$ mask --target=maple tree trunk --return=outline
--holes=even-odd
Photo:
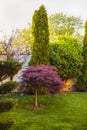
[[[37,109],[38,105],[37,96],[37,88],[35,91],[35,100],[34,105]]]

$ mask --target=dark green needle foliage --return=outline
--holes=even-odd
[[[79,78],[78,76],[78,79],[76,83],[76,89],[79,91],[87,91],[87,22],[86,20],[85,27],[85,32],[83,42],[83,63],[82,74]]]
[[[44,6],[45,5],[41,5],[39,9],[40,10],[37,10],[34,12],[32,24],[32,29],[33,41],[31,49],[32,55],[31,59],[29,63],[29,65],[36,65],[43,64],[48,65],[49,63],[49,43],[48,45],[49,41],[49,36],[48,23],[48,19],[46,10]]]
[[[84,61],[83,70],[83,74],[86,81],[87,83],[87,22],[86,20],[85,27],[85,33],[83,43],[83,55]]]

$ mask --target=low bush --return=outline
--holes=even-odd
[[[78,77],[74,86],[75,90],[81,92],[87,92],[87,82],[85,80],[83,75],[82,75]]]
[[[5,94],[10,92],[14,89],[19,85],[19,83],[15,81],[10,81],[6,82],[0,85],[0,94]]]
[[[0,113],[8,111],[13,107],[15,103],[17,103],[18,100],[10,99],[3,99],[5,100],[0,100]],[[0,128],[0,130],[1,130],[1,129]]]
[[[3,76],[7,76],[10,77],[11,80],[13,80],[13,76],[18,73],[18,72],[21,68],[22,67],[22,63],[20,63],[12,59],[10,59],[6,60],[0,61],[0,80],[3,80]]]
[[[8,121],[0,121],[0,130],[9,130],[9,129],[14,123],[14,121],[10,120]]]
[[[6,73],[11,79],[12,80],[13,80],[13,76],[18,73],[18,72],[21,68],[22,67],[22,63],[20,63],[14,60],[8,59],[10,60],[6,60],[5,63],[5,68],[4,68]]]

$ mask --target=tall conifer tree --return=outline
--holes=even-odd
[[[44,6],[45,5],[41,5],[38,11],[37,9],[34,13],[32,21],[32,27],[33,41],[31,49],[32,53],[32,55],[31,59],[29,63],[31,65],[36,65],[43,64],[48,65],[49,63],[49,36],[48,23],[48,19],[46,10]]]
[[[87,83],[87,22],[86,20],[85,27],[85,33],[83,43],[83,56],[84,60],[83,69],[83,73],[84,79]]]
[[[83,62],[82,75],[78,77],[78,79],[76,85],[77,90],[82,91],[87,91],[87,22],[86,20],[85,27],[85,32],[83,42]]]

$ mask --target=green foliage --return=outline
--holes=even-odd
[[[77,41],[77,40],[71,37],[60,37],[60,39],[55,43],[51,43],[50,46],[50,64],[56,67],[57,69],[58,74],[64,79],[73,78],[74,78],[81,74],[81,71],[83,63],[82,51],[82,47]]]
[[[87,82],[85,80],[83,75],[80,75],[77,79],[75,84],[74,87],[76,91],[87,92]]]
[[[77,37],[79,36],[80,37],[81,36],[80,33],[83,26],[83,22],[80,17],[70,16],[67,15],[62,13],[58,13],[51,15],[49,18],[49,25],[50,37],[50,41],[54,41],[59,38],[57,37],[60,35],[69,35]]]
[[[44,6],[42,6],[44,5],[40,6],[39,10],[36,10],[34,13],[33,18],[32,27],[33,41],[31,49],[32,53],[31,62],[30,60],[29,65],[33,65],[46,64],[46,65],[49,64],[49,43],[48,45],[49,41],[49,37],[48,22],[47,13]]]
[[[0,61],[0,82],[2,79],[2,77],[6,75],[5,68],[5,66],[4,61]]]
[[[5,100],[0,100],[0,113],[8,111],[11,109],[12,109],[12,108],[17,101],[18,100],[10,99],[3,99]]]
[[[15,81],[7,81],[9,82],[2,83],[0,86],[0,94],[5,94],[10,92],[14,89],[19,85],[19,83]]]
[[[83,43],[83,61],[84,59],[83,64],[82,73],[81,77],[78,78],[76,85],[77,90],[82,91],[87,91],[87,22],[86,20],[85,27],[85,33]],[[81,80],[81,81],[80,82],[80,80]]]
[[[21,29],[23,30],[17,30],[14,32],[13,43],[13,44],[17,46],[17,44],[24,44],[28,45],[26,44],[31,44],[32,42],[32,30],[31,25],[27,25],[29,26],[26,28]],[[20,46],[22,45],[18,45]]]
[[[84,60],[83,69],[83,74],[86,81],[87,81],[87,22],[86,20],[85,27],[85,33],[83,43],[83,56]]]
[[[3,61],[5,65],[5,69],[4,67],[6,75],[8,75],[11,79],[11,81],[13,77],[16,73],[17,75],[17,72],[21,69],[22,65],[22,63],[20,63],[14,60],[10,59],[9,60]]]
[[[10,59],[8,60],[3,61],[5,60],[1,61],[0,62],[0,79],[1,81],[6,78],[9,77],[10,77],[12,81],[14,75],[21,69],[22,65],[22,63],[20,63],[14,60]]]
[[[7,99],[9,98],[1,100],[0,101],[0,113],[9,111],[10,110],[13,108],[14,104],[18,102],[17,98],[16,100],[14,99]],[[14,123],[15,122],[11,119],[9,120],[0,120],[0,130],[8,130]]]
[[[0,130],[9,130],[9,129],[14,123],[14,121],[10,120],[6,121],[0,121]]]

